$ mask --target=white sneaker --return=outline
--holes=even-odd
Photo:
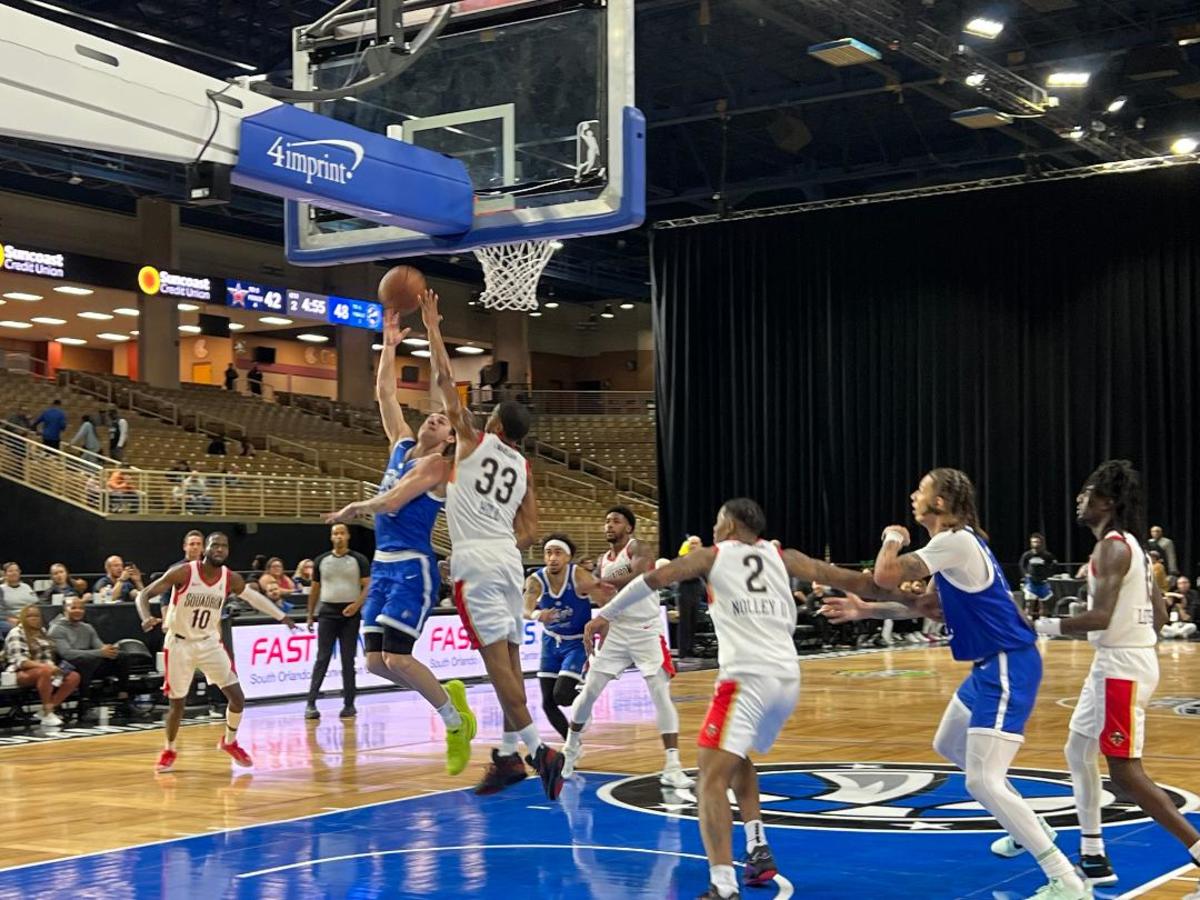
[[[683,771],[681,766],[676,765],[664,769],[660,776],[660,785],[674,789],[688,789],[694,786],[695,781]]]
[[[992,853],[1005,858],[1013,858],[1025,852],[1025,848],[1016,842],[1011,836],[1007,834],[992,843],[990,847]],[[1038,821],[1043,830],[1052,842],[1056,841],[1057,833],[1046,821],[1043,817],[1039,816]]]
[[[571,778],[575,773],[576,764],[583,755],[583,749],[581,745],[573,746],[569,743],[563,745],[561,752],[564,758],[564,765],[562,771],[562,779]]]
[[[54,712],[40,714],[40,722],[43,727],[61,727],[63,723],[61,718],[57,716]]]
[[[1080,888],[1073,888],[1059,878],[1052,878],[1049,882],[1037,891],[1027,900],[1090,900],[1095,896],[1090,884],[1083,880]]]

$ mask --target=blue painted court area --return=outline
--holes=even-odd
[[[0,897],[340,898],[415,897],[516,898],[692,898],[706,887],[707,873],[691,794],[659,790],[655,778],[586,774],[565,788],[560,804],[547,802],[533,778],[493,798],[477,798],[464,789],[25,867],[0,871]],[[1003,861],[987,852],[995,827],[963,791],[961,775],[936,766],[815,763],[773,766],[760,779],[769,837],[786,878],[773,887],[745,890],[746,898],[982,898],[1012,900],[1030,895],[1043,881],[1028,856]],[[1106,839],[1122,882],[1097,892],[1097,897],[1121,897],[1186,862],[1185,852],[1162,831],[1113,798],[1106,808]],[[1057,773],[1027,773],[1013,781],[1053,822],[1071,800]],[[1059,844],[1072,855],[1077,851],[1078,831],[1062,830]],[[1194,798],[1179,791],[1180,802],[1192,809]]]

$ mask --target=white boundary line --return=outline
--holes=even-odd
[[[469,850],[581,850],[627,852],[646,855],[671,856],[708,862],[705,855],[649,848],[639,848],[619,846],[582,844],[479,844],[426,847],[365,852],[298,862],[235,875],[236,879],[248,879],[290,870],[307,868],[325,863],[341,862],[349,860],[411,854]],[[787,900],[793,896],[794,887],[786,878],[777,874],[774,879],[779,888],[776,900]],[[745,863],[735,862],[739,867]]]
[[[1194,864],[1189,863],[1138,886],[1117,896],[1116,900],[1125,900],[1143,895],[1151,890],[1175,879],[1192,868]]]

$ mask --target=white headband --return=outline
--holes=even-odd
[[[557,539],[551,539],[544,544],[544,551],[553,548],[559,548],[569,556],[567,557],[572,557],[573,553],[570,547],[562,541]]]

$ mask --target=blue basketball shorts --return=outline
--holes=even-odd
[[[1042,676],[1042,659],[1035,644],[1023,648],[999,652],[975,663],[971,673],[959,688],[955,696],[970,712],[969,732],[974,733],[986,733],[1022,742],[1026,723],[1033,711]]]
[[[389,628],[414,640],[420,637],[421,630],[438,594],[440,579],[435,559],[414,551],[411,556],[395,561],[383,562],[376,560],[371,565],[371,581],[362,612],[364,635],[384,635]]]
[[[582,681],[587,658],[582,638],[578,636],[558,639],[549,632],[543,632],[538,678],[556,678],[560,676],[566,676]]]

